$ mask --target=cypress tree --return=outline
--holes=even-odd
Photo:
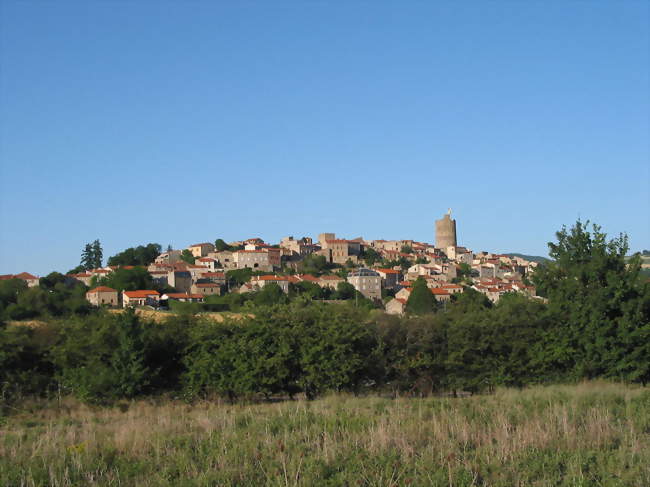
[[[412,290],[406,305],[406,309],[409,313],[420,314],[433,313],[436,309],[437,303],[435,297],[427,286],[426,281],[420,276],[413,285]]]

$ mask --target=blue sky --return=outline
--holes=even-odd
[[[433,222],[451,206],[457,219],[459,242],[475,250],[515,251],[546,256],[546,244],[563,224],[570,225],[579,217],[599,223],[608,234],[628,233],[633,251],[650,247],[650,75],[649,3],[645,2],[150,2],[22,2],[0,1],[0,273],[65,271],[77,265],[83,245],[99,237],[107,257],[129,246],[154,242],[179,248],[198,241],[233,240],[259,236],[273,243],[285,235],[304,236],[330,231],[349,238],[408,238],[433,242]]]

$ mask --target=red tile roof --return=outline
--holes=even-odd
[[[282,276],[266,275],[262,275],[264,276],[257,276],[256,280],[269,281],[286,281],[290,280],[286,277]]]
[[[104,286],[100,286],[90,290],[85,294],[93,294],[102,292],[117,292],[116,290],[109,287]]]
[[[450,293],[444,289],[440,288],[432,288],[430,289],[433,295],[449,295]]]
[[[220,287],[220,285],[215,283],[198,283],[196,284],[195,284],[197,288],[207,288]]]
[[[398,271],[393,269],[377,268],[379,269],[374,269],[378,272],[384,273],[387,274],[400,274],[400,271]]]
[[[130,298],[145,298],[151,296],[159,296],[158,292],[154,290],[137,290],[135,291],[124,291],[124,295]]]
[[[305,275],[300,275],[299,278],[304,281],[313,282],[317,282],[319,279],[312,275],[308,274],[303,274]]]
[[[13,277],[18,279],[29,280],[37,279],[39,278],[27,272],[23,272],[21,273],[13,276]]]

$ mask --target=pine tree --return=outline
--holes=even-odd
[[[93,268],[98,268],[102,267],[103,251],[99,240],[97,238],[92,244],[92,258]]]
[[[87,243],[83,251],[82,251],[80,264],[85,270],[89,270],[94,268],[93,249],[91,243]]]

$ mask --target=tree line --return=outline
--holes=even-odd
[[[312,398],[329,391],[386,392],[397,394],[421,394],[489,391],[498,386],[512,386],[602,378],[643,383],[650,382],[650,286],[641,276],[638,258],[626,262],[627,241],[624,235],[608,241],[599,227],[579,222],[570,229],[563,228],[549,248],[552,261],[538,270],[533,279],[545,301],[507,293],[495,305],[472,289],[456,296],[442,310],[417,299],[410,303],[410,312],[404,317],[392,316],[349,300],[342,303],[322,303],[305,292],[289,299],[271,285],[258,301],[252,300],[243,316],[216,323],[185,307],[161,323],[150,322],[131,311],[116,314],[101,310],[63,311],[39,327],[0,326],[0,392],[5,403],[29,395],[71,394],[89,402],[101,403],[145,395],[168,394],[189,399],[218,396],[234,400],[243,398],[302,395]],[[44,299],[63,283],[53,281],[40,297]],[[0,287],[0,304],[11,297],[12,290]]]

